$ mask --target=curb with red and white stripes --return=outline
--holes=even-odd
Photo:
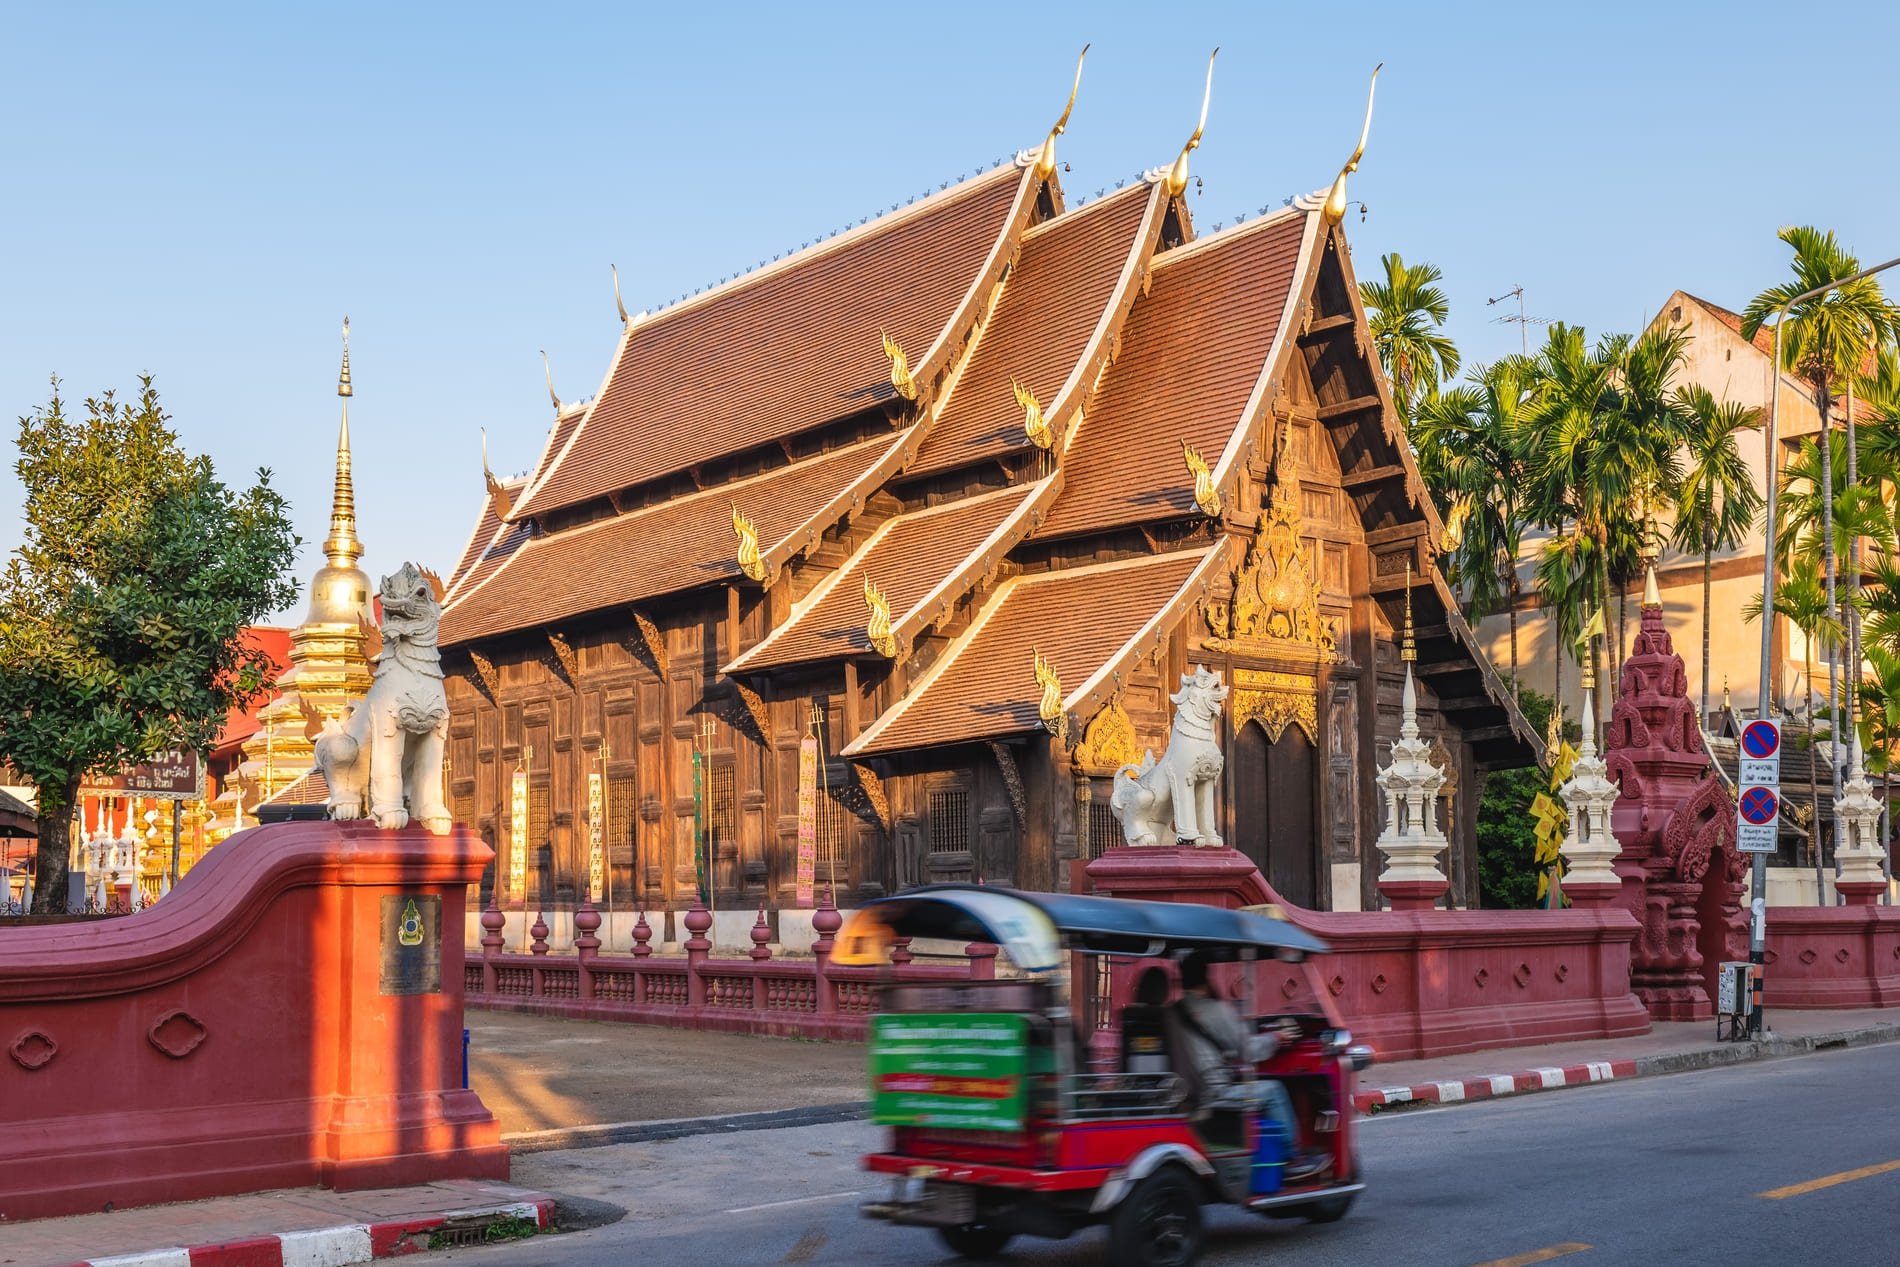
[[[1641,1072],[1637,1060],[1622,1060],[1543,1068],[1520,1072],[1357,1092],[1354,1097],[1355,1108],[1366,1114],[1380,1108],[1412,1104],[1445,1104],[1507,1096],[1636,1077]]]
[[[514,1219],[533,1221],[538,1230],[552,1226],[556,1203],[552,1197],[430,1215],[422,1218],[296,1231],[201,1246],[171,1248],[86,1260],[73,1267],[341,1267],[429,1250],[431,1234],[451,1225],[463,1227]]]

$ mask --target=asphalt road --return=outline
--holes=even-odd
[[[1209,1207],[1209,1264],[1272,1263],[1289,1267],[1380,1263],[1456,1267],[1523,1267],[1548,1260],[1585,1267],[1619,1264],[1900,1263],[1900,1044],[1377,1117],[1362,1125],[1368,1188],[1343,1223],[1316,1227]],[[648,1262],[914,1264],[955,1263],[929,1232],[864,1221],[854,1211],[861,1194],[882,1190],[854,1162],[879,1136],[868,1125],[855,1122],[546,1153],[517,1159],[516,1182],[625,1207],[627,1218],[607,1226],[504,1246],[439,1254],[477,1267]],[[1018,1239],[1006,1260],[1027,1267],[1070,1267],[1099,1261],[1104,1232],[1095,1228],[1065,1242]]]

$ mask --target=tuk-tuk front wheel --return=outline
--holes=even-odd
[[[1167,1166],[1144,1178],[1117,1206],[1109,1222],[1109,1260],[1113,1267],[1190,1267],[1200,1259],[1204,1241],[1201,1186],[1179,1167]]]
[[[979,1259],[997,1257],[1012,1238],[1012,1233],[983,1224],[971,1223],[962,1225],[937,1227],[937,1234],[948,1248],[960,1256]]]

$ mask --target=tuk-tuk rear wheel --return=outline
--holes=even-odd
[[[1113,1267],[1189,1267],[1200,1260],[1204,1239],[1202,1208],[1203,1191],[1197,1180],[1178,1167],[1167,1166],[1146,1177],[1118,1204],[1109,1223],[1109,1260]]]
[[[954,1226],[943,1226],[935,1229],[939,1237],[947,1247],[960,1256],[972,1258],[990,1258],[999,1255],[1012,1237],[1012,1233],[982,1224],[973,1223]]]

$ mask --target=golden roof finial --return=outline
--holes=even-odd
[[[1199,145],[1204,132],[1211,96],[1211,85],[1214,61],[1220,51],[1218,47],[1209,55],[1203,101],[1197,126],[1169,171],[1167,178],[1167,187],[1170,195],[1178,197],[1185,191],[1189,174],[1189,156]]]
[[[551,375],[551,366],[548,355],[544,349],[541,353],[544,363],[544,374],[546,379],[547,389],[557,417],[558,418],[562,410],[562,403],[556,392]]]
[[[1064,133],[1077,97],[1084,61],[1090,45],[1086,43],[1078,58],[1072,90],[1064,109],[1048,135],[1035,165],[1036,174],[1041,179],[1047,180],[1053,173],[1056,165],[1056,139]]]
[[[1366,147],[1369,135],[1377,77],[1382,67],[1381,62],[1372,73],[1364,122],[1357,146],[1332,185],[1324,204],[1324,216],[1329,223],[1337,224],[1343,220],[1347,205],[1347,177],[1357,169]]]
[[[332,511],[329,534],[322,547],[329,565],[336,568],[353,568],[364,552],[356,535],[351,444],[347,403],[353,393],[350,374],[348,352],[349,321],[346,315],[343,325],[343,355],[337,393],[343,400],[335,461]]]
[[[871,646],[886,658],[896,659],[897,647],[892,626],[890,606],[886,597],[867,575],[864,581],[864,597],[870,613],[867,628],[867,636]]]
[[[886,332],[881,331],[883,349],[890,362],[890,383],[899,396],[906,400],[916,400],[918,393],[917,386],[910,372],[906,355],[900,345]]]
[[[742,515],[734,503],[732,510],[732,519],[734,531],[738,539],[736,559],[742,573],[752,581],[763,581],[765,574],[757,533],[750,519]]]
[[[1185,463],[1193,477],[1194,499],[1199,509],[1211,519],[1221,516],[1223,505],[1219,491],[1215,486],[1210,468],[1202,456],[1183,439],[1182,450]]]
[[[1015,399],[1024,412],[1024,429],[1028,439],[1037,447],[1045,450],[1051,447],[1053,438],[1052,431],[1044,417],[1041,405],[1034,393],[1012,378],[1011,386]]]
[[[1039,717],[1044,727],[1052,733],[1060,735],[1064,729],[1063,695],[1059,676],[1051,663],[1037,651],[1032,649],[1035,679],[1041,689],[1038,707]]]
[[[1415,662],[1417,658],[1417,651],[1412,606],[1413,571],[1409,559],[1406,566],[1406,582],[1404,608],[1404,621],[1400,655],[1401,661],[1406,663]]]
[[[622,299],[617,270],[617,266],[610,264],[610,269],[612,273],[614,296],[619,317],[624,326],[630,319]]]
[[[496,519],[505,520],[512,509],[512,501],[505,487],[492,471],[490,467],[487,450],[485,428],[481,428],[481,442],[482,460],[486,490],[494,502]]]
[[[346,314],[343,320],[342,331],[342,359],[337,391],[337,396],[347,398],[353,395],[349,358],[349,319]]]

